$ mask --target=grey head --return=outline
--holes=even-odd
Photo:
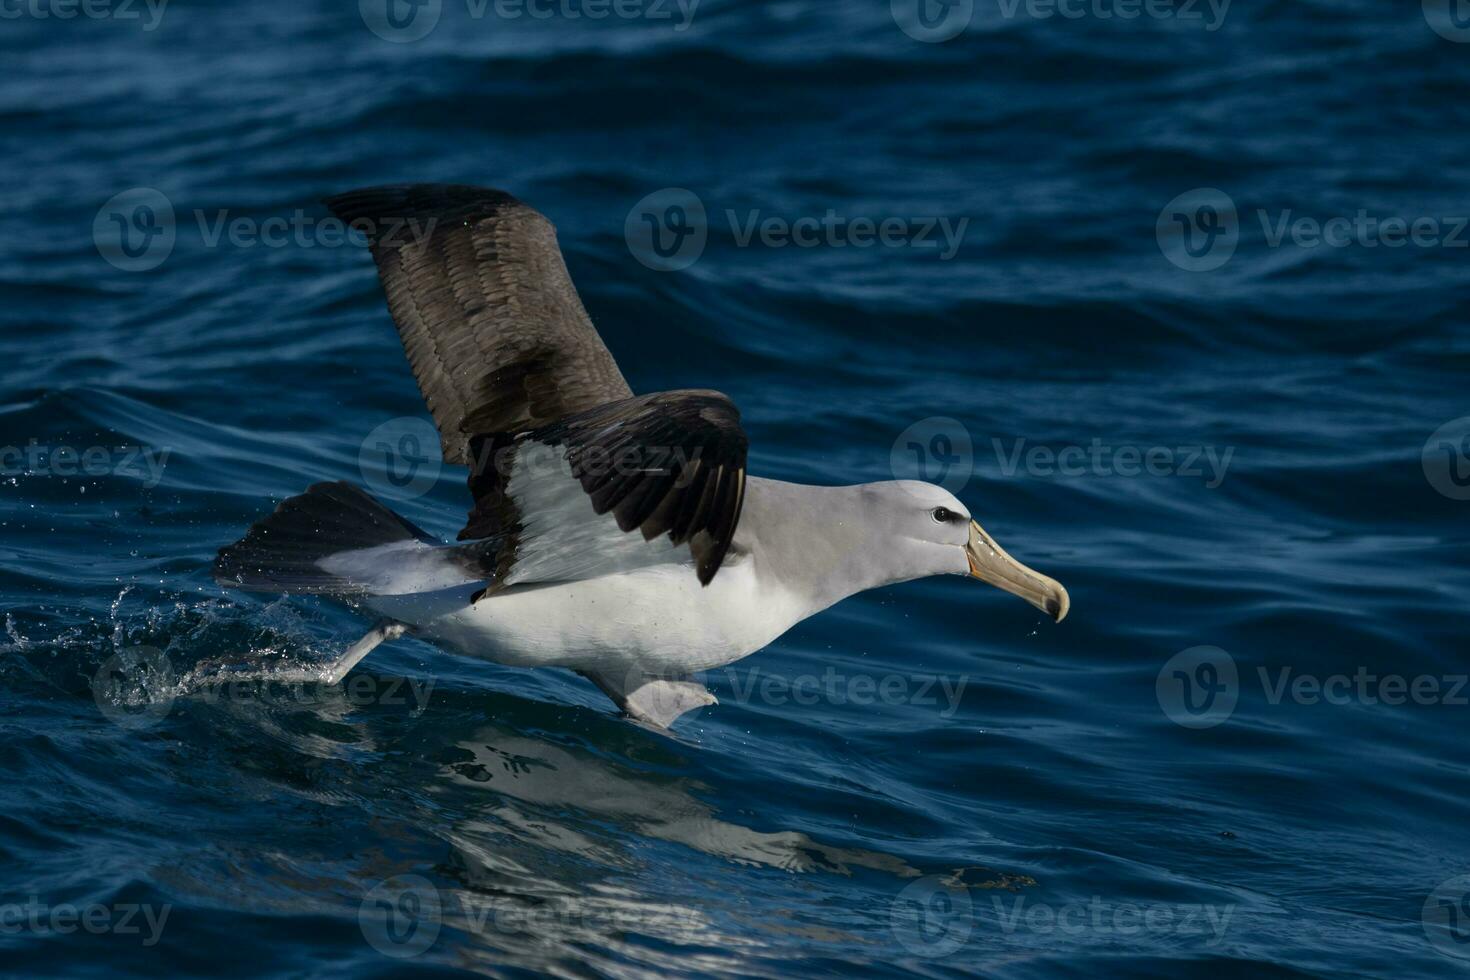
[[[1063,585],[1015,560],[974,520],[969,509],[944,487],[920,481],[898,480],[839,487],[813,487],[751,477],[735,547],[751,551],[780,578],[806,594],[817,610],[862,590],[943,574],[963,575],[983,581],[1026,600],[1059,622],[1066,616],[1071,602]]]

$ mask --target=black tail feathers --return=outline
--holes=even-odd
[[[220,550],[213,567],[214,578],[223,586],[258,592],[352,594],[364,589],[321,568],[320,560],[333,554],[415,539],[434,546],[441,543],[361,490],[345,482],[313,484],[305,493],[285,500],[272,513],[255,524],[241,540]]]

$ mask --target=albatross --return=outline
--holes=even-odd
[[[746,474],[748,442],[735,404],[716,390],[690,389],[634,394],[594,327],[571,281],[550,221],[506,192],[470,186],[413,184],[364,188],[326,201],[335,216],[365,234],[408,361],[438,431],[445,463],[467,467],[471,509],[456,543],[440,541],[349,482],[320,483],[285,501],[219,554],[213,569],[218,584],[247,591],[334,596],[377,617],[376,626],[311,678],[334,684],[381,643],[411,634],[469,656],[512,666],[570,668],[591,680],[631,719],[665,729],[687,711],[716,702],[695,674],[737,661],[767,646],[792,626],[849,596],[870,589],[936,575],[970,576],[1018,596],[1061,622],[1070,605],[1064,587],[1006,554],[954,495],[936,484],[904,480],[831,487],[800,485]]]

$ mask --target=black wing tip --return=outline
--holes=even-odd
[[[704,533],[712,539],[712,545],[703,555],[699,555],[691,541],[691,553],[695,554],[698,561],[699,580],[704,588],[710,584],[721,567],[733,544],[734,535],[743,509],[746,484],[746,471],[742,465],[733,475],[733,479],[721,481],[720,500],[716,525]]]
[[[689,542],[690,553],[695,559],[697,577],[702,587],[708,587],[722,568],[733,545],[733,533],[723,538],[716,538],[710,531],[706,530],[692,537]]]
[[[728,543],[707,554],[705,558],[699,561],[697,567],[697,577],[702,587],[709,587],[722,565],[728,549]]]
[[[654,404],[664,403],[683,404],[702,402],[729,415],[729,420],[738,422],[741,418],[739,408],[731,397],[724,392],[714,389],[674,389],[640,397]],[[717,417],[713,419],[706,418],[707,423],[718,424],[721,420]]]
[[[744,500],[748,439],[739,422],[739,411],[728,396],[712,389],[687,389],[636,396],[562,423],[556,437],[575,441],[582,427],[599,428],[609,420],[601,414],[622,415],[641,427],[645,442],[656,446],[663,442],[695,451],[678,469],[652,477],[642,470],[638,478],[611,479],[582,476],[584,490],[591,496],[594,512],[601,514],[611,511],[621,532],[641,531],[646,540],[665,534],[674,545],[688,545],[702,587],[712,582],[732,546]]]
[[[508,437],[513,446],[528,441],[566,447],[566,458],[597,516],[611,515],[621,533],[640,532],[646,541],[665,534],[675,546],[688,544],[701,585],[709,585],[732,545],[744,498],[748,442],[732,400],[713,390],[682,390],[631,396],[562,417],[553,422]],[[483,529],[481,517],[493,513],[500,498],[509,496],[500,479],[481,478],[481,471],[472,467],[470,489],[477,502],[460,539],[477,536]],[[635,457],[625,468],[604,465],[630,449]],[[477,434],[470,439],[477,458],[486,436]],[[670,451],[683,451],[681,466],[670,467]]]
[[[471,185],[439,183],[407,183],[378,185],[355,189],[324,198],[322,203],[338,218],[347,224],[364,223],[377,227],[388,223],[430,218],[453,219],[489,217],[512,208],[529,208],[510,193],[502,190]]]

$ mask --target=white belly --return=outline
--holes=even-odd
[[[380,614],[409,624],[424,638],[444,643],[465,654],[515,666],[562,666],[590,670],[642,666],[651,673],[698,671],[733,662],[766,646],[807,614],[795,597],[779,587],[762,586],[755,574],[753,560],[726,564],[707,587],[700,585],[688,564],[657,565],[587,580],[514,587],[470,605],[469,598],[480,586],[464,586],[416,595],[372,596],[363,601]]]

